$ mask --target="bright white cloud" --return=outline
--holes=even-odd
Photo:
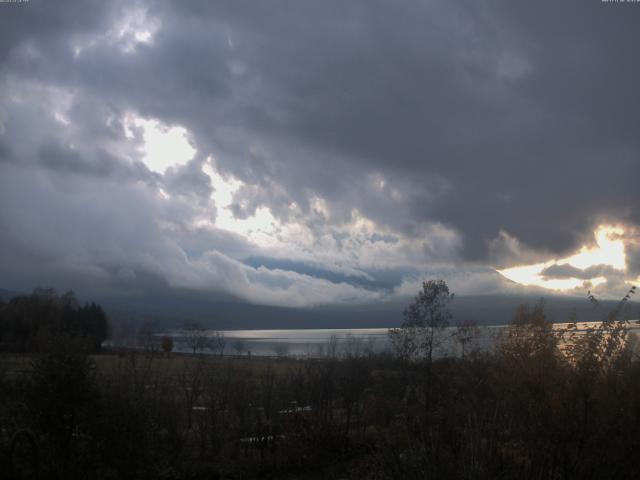
[[[134,138],[135,135],[133,131],[136,128],[141,129],[143,142],[140,148],[142,155],[142,160],[149,169],[160,174],[164,174],[167,168],[184,165],[195,156],[196,150],[190,143],[187,130],[180,126],[168,126],[155,119],[146,119],[130,114],[125,117],[125,129],[129,138]]]
[[[111,48],[115,48],[120,52],[124,54],[130,54],[135,53],[139,45],[151,45],[156,34],[161,26],[161,22],[159,18],[149,16],[146,8],[132,8],[124,11],[106,31],[96,34],[78,36],[73,40],[72,45],[73,56],[77,59],[87,51],[93,48],[104,46]]]
[[[519,284],[527,286],[537,286],[552,290],[567,291],[582,287],[593,288],[603,284],[607,281],[605,277],[599,275],[588,279],[571,277],[567,278],[548,278],[542,273],[548,268],[555,265],[560,266],[567,265],[583,271],[590,267],[599,266],[609,266],[624,273],[626,268],[625,245],[621,237],[625,232],[623,228],[605,225],[601,225],[594,233],[596,246],[584,246],[576,253],[567,257],[528,265],[524,265],[498,270],[501,275]]]
[[[597,246],[591,248],[587,246],[583,246],[578,253],[567,258],[559,261],[558,264],[567,264],[580,269],[585,269],[597,265],[608,265],[619,270],[624,270],[626,265],[625,250],[625,245],[620,236],[625,233],[624,229],[618,227],[604,226],[600,226],[595,233],[596,242]]]
[[[210,158],[204,165],[202,170],[210,177],[214,190],[211,195],[217,210],[216,217],[211,226],[242,235],[257,245],[266,247],[274,245],[277,241],[276,236],[279,224],[268,208],[264,207],[257,208],[254,214],[246,218],[238,218],[233,214],[232,207],[234,196],[244,183],[230,176],[224,177],[212,167]]]

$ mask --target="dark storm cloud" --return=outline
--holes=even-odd
[[[628,107],[637,101],[640,70],[634,60],[640,9],[617,9],[595,2],[565,2],[561,7],[537,2],[516,6],[511,2],[453,4],[449,3],[323,3],[312,6],[300,4],[281,10],[270,5],[218,4],[208,9],[172,3],[172,17],[192,25],[196,18],[216,18],[234,46],[221,59],[218,49],[210,49],[219,59],[244,64],[245,73],[230,81],[232,92],[248,96],[233,109],[227,124],[251,143],[265,143],[273,158],[258,159],[235,142],[226,156],[221,150],[222,164],[248,182],[259,183],[270,176],[277,177],[296,200],[304,196],[304,187],[340,204],[353,204],[377,220],[409,234],[415,225],[435,218],[463,232],[466,256],[484,256],[487,243],[501,228],[535,248],[544,247],[561,253],[582,241],[596,219],[607,217],[638,223],[637,194],[633,179],[637,177],[639,110]],[[390,209],[369,207],[377,201],[359,178],[369,171],[378,171],[401,186],[404,198]]]
[[[626,254],[627,266],[627,270],[631,275],[640,276],[640,246],[638,243],[627,248]]]
[[[97,0],[90,0],[80,5],[72,0],[62,0],[57,2],[37,1],[31,4],[13,5],[2,5],[0,12],[0,20],[2,27],[0,31],[0,62],[4,62],[16,48],[30,42],[38,44],[46,43],[50,45],[66,42],[67,37],[74,34],[89,33],[102,29],[112,20],[112,7],[116,7],[116,2],[105,2]]]
[[[191,196],[208,201],[213,190],[212,187],[210,177],[202,171],[202,163],[199,159],[195,159],[182,166],[172,167],[168,168],[164,175],[164,184],[168,192],[172,194]],[[214,209],[213,213],[215,218],[215,206]]]
[[[233,198],[232,213],[243,219],[265,206],[285,223],[291,220],[295,203],[315,237],[331,237],[340,250],[348,241],[340,227],[354,221],[354,211],[374,221],[386,236],[424,241],[417,264],[433,260],[485,262],[488,258],[513,258],[513,251],[497,251],[505,239],[517,239],[520,261],[535,258],[534,252],[563,253],[584,242],[595,223],[605,220],[640,225],[638,185],[640,66],[636,61],[640,7],[588,1],[561,2],[331,2],[32,2],[0,5],[0,138],[0,166],[26,188],[36,188],[25,169],[43,166],[51,172],[53,184],[85,193],[71,177],[91,177],[76,182],[105,182],[101,200],[111,199],[122,208],[101,209],[99,219],[109,225],[130,225],[114,237],[134,251],[150,249],[159,257],[176,258],[171,267],[142,262],[149,275],[164,275],[190,255],[204,255],[208,248],[238,258],[262,253],[236,240],[188,227],[189,222],[214,219],[217,210],[208,199],[215,187],[200,168],[211,154],[218,169],[245,183]],[[124,116],[129,113],[185,127],[198,154],[188,165],[170,168],[162,178],[145,167],[138,149],[142,133],[125,129]],[[103,274],[132,279],[139,261],[107,248],[99,251]],[[207,260],[243,284],[245,278],[267,278],[214,254]],[[48,249],[5,234],[2,243],[5,256],[19,246],[35,258]],[[136,222],[118,218],[135,201],[150,235],[134,240]],[[41,196],[20,196],[21,208],[39,222]],[[55,196],[72,213],[82,212],[80,197],[70,204]],[[67,117],[61,124],[48,118],[56,108]],[[162,188],[173,198],[156,202],[155,189]],[[154,223],[149,217],[170,225],[171,238]],[[177,277],[198,286],[201,280],[180,272]],[[290,279],[269,278],[270,285],[290,285]],[[316,198],[324,200],[328,212],[316,210]],[[140,41],[136,31],[150,33],[150,42]],[[29,101],[14,102],[16,91]],[[4,211],[5,222],[18,220]],[[92,222],[72,226],[87,230]],[[177,241],[187,253],[173,250]]]
[[[52,170],[66,174],[94,176],[100,178],[129,178],[144,179],[153,183],[153,175],[140,161],[129,165],[123,163],[108,152],[99,149],[88,155],[84,155],[77,150],[53,140],[42,145],[38,153],[38,159],[42,165]],[[173,181],[174,175],[168,181]]]
[[[554,264],[544,269],[540,274],[548,279],[554,279],[575,278],[587,280],[602,276],[606,277],[620,275],[621,272],[607,265],[597,265],[584,269],[580,269],[567,264]]]

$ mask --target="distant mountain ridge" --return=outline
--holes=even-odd
[[[305,308],[292,308],[249,304],[233,299],[207,299],[205,295],[178,295],[129,298],[105,298],[100,300],[114,320],[125,319],[150,321],[162,327],[171,328],[185,323],[196,322],[206,328],[230,330],[239,329],[346,328],[390,328],[401,324],[404,310],[412,299],[399,301],[360,305]],[[534,304],[540,300],[539,296],[523,297],[491,295],[487,296],[457,296],[451,305],[453,323],[470,319],[481,325],[498,325],[510,323],[516,309],[521,303]],[[617,301],[601,301],[601,309],[596,309],[587,299],[550,296],[544,299],[547,314],[551,321],[558,323],[568,322],[573,312],[580,321],[598,321],[617,305]],[[627,313],[628,318],[640,318],[640,304],[630,301]]]
[[[112,322],[117,325],[128,324],[134,327],[148,321],[159,328],[175,328],[188,323],[198,323],[205,328],[229,330],[240,329],[378,328],[390,328],[401,324],[404,310],[410,302],[411,298],[371,304],[298,308],[250,304],[229,295],[175,289],[153,294],[128,294],[95,296],[91,298],[78,298],[81,302],[94,301],[103,306]],[[518,305],[523,303],[534,304],[540,300],[539,296],[482,295],[478,296],[456,296],[451,305],[453,316],[451,324],[471,319],[481,325],[502,325],[510,322]],[[601,308],[597,309],[585,298],[566,297],[550,295],[544,298],[547,314],[551,321],[559,323],[568,321],[573,312],[580,321],[598,321],[617,305],[618,301],[601,301]],[[634,319],[640,318],[640,303],[629,302],[626,317]],[[0,297],[5,301],[24,293],[0,288]]]

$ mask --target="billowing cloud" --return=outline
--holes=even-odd
[[[551,281],[579,280],[572,289],[601,278],[600,287],[612,292],[639,276],[637,238],[630,234],[640,225],[637,182],[640,112],[630,106],[637,100],[640,68],[635,60],[640,10],[630,5],[570,2],[555,6],[506,2],[305,2],[265,4],[238,2],[32,2],[0,5],[0,281],[8,287],[25,288],[36,283],[111,290],[164,286],[228,292],[252,302],[292,305],[373,301],[407,293],[425,276],[442,275],[468,293],[512,293],[519,288],[495,272],[517,266],[542,264],[537,274]],[[592,234],[600,224],[624,225],[625,268],[550,264],[596,244]]]

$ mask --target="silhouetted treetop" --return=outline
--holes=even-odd
[[[93,302],[82,305],[71,290],[59,296],[53,288],[36,288],[31,295],[22,295],[13,297],[6,303],[0,305],[0,347],[6,350],[21,351],[29,351],[37,348],[36,341],[38,337],[64,335],[81,337],[89,341],[94,350],[99,350],[102,343],[108,336],[108,320],[102,307]]]

